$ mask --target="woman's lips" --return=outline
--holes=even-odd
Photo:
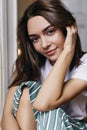
[[[57,48],[51,50],[47,52],[46,51],[47,56],[51,56],[54,55]]]

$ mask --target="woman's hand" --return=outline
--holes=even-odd
[[[77,34],[77,29],[78,31],[76,23],[75,23],[71,26],[66,27],[67,33],[67,34],[64,45],[64,51],[68,51],[67,52],[72,54],[73,57],[74,53],[74,52],[76,44]]]

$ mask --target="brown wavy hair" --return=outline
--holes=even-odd
[[[40,67],[44,65],[46,58],[37,52],[36,51],[34,48],[32,43],[29,38],[27,28],[27,24],[28,20],[35,16],[39,16],[38,15],[43,17],[54,26],[57,28],[61,28],[61,29],[65,35],[65,37],[67,33],[66,28],[68,26],[70,26],[76,21],[72,14],[65,6],[61,1],[57,0],[37,0],[30,5],[29,6],[24,13],[23,17],[20,20],[19,19],[17,32],[18,42],[20,46],[21,52],[22,52],[20,56],[19,54],[16,61],[16,67],[14,72],[13,73],[13,78],[12,82],[9,87],[21,84],[24,81],[32,80],[39,81],[40,79],[41,74],[40,71]],[[80,39],[78,33],[77,35],[76,46],[74,55],[70,66],[70,70],[72,70],[74,66],[78,66],[80,63],[80,57],[82,56],[82,52]]]

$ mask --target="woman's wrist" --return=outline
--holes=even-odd
[[[62,51],[62,55],[63,54],[65,58],[70,58],[71,60],[74,54],[74,49],[67,49],[69,48],[65,49]]]

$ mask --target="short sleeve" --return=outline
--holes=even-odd
[[[72,78],[76,78],[81,79],[87,81],[87,54],[84,54],[81,58],[81,63],[78,67],[74,67],[74,68],[71,73],[70,76],[71,80]]]
[[[81,79],[85,81],[87,81],[87,54],[86,54],[84,55],[83,55],[81,59],[81,63],[78,67],[74,67],[74,68],[71,73],[70,75],[70,79],[74,78]],[[87,90],[84,90],[82,93],[82,95],[87,96]]]

